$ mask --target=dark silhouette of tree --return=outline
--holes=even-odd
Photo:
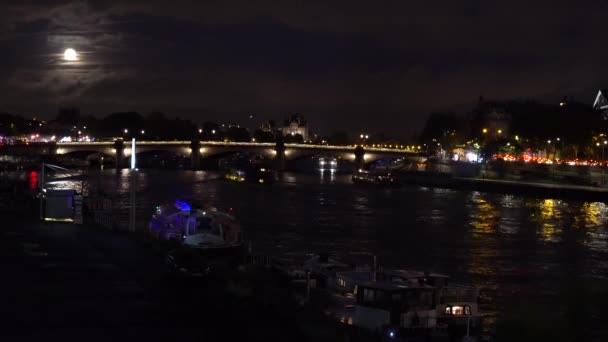
[[[200,134],[201,138],[201,140],[206,140],[210,141],[215,140],[220,140],[221,138],[221,133],[218,124],[214,122],[206,121],[202,124],[202,133]]]
[[[441,144],[442,149],[449,149],[454,147],[458,144],[464,143],[465,138],[466,124],[464,120],[459,117],[455,114],[450,112],[439,112],[437,113],[432,113],[427,120],[420,137],[421,141],[432,146],[434,145]]]
[[[26,120],[20,116],[7,113],[0,113],[0,134],[8,136],[13,136],[28,133],[28,128]]]
[[[100,134],[107,137],[117,137],[121,136],[129,139],[132,136],[137,136],[136,132],[145,129],[143,116],[136,112],[122,112],[120,113],[114,113],[107,116],[101,120],[100,128]]]
[[[235,126],[231,126],[225,131],[223,135],[225,139],[228,139],[229,141],[242,142],[249,142],[251,139],[250,135],[247,129],[242,127]]]
[[[253,138],[258,142],[275,142],[276,140],[275,134],[271,131],[265,131],[260,129],[256,129],[253,134]]]

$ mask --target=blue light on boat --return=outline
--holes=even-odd
[[[191,210],[191,206],[187,203],[182,201],[176,200],[175,203],[176,208],[177,208],[183,211],[189,211]]]

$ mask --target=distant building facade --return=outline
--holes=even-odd
[[[274,130],[274,123],[270,121],[266,121],[261,124],[258,129],[263,132],[273,132]]]
[[[507,111],[506,105],[504,103],[492,101],[484,101],[481,98],[478,106],[477,119],[481,127],[482,134],[486,137],[496,139],[505,137],[509,137],[511,125],[511,116]]]
[[[309,129],[308,124],[306,120],[304,120],[303,116],[299,114],[295,114],[286,119],[283,127],[282,132],[284,136],[291,135],[293,136],[297,135],[301,135],[304,141],[308,141],[309,137]]]

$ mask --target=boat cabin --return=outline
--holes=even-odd
[[[355,312],[353,323],[366,329],[375,331],[389,325],[405,328],[414,328],[427,329],[435,327],[436,323],[435,298],[435,288],[428,286],[411,287],[407,285],[397,284],[381,281],[367,282],[358,284],[355,290],[356,301]]]
[[[240,226],[232,216],[218,211],[213,208],[204,209],[193,209],[187,204],[177,200],[173,205],[165,205],[157,207],[150,224],[150,229],[153,234],[162,239],[174,239],[192,245],[200,245],[202,242],[216,244],[238,244],[242,243],[242,232]]]

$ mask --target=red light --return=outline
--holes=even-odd
[[[29,174],[29,186],[31,190],[35,190],[38,186],[38,172],[34,171],[31,171]]]

